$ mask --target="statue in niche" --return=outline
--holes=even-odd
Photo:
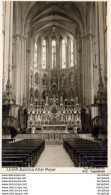
[[[51,96],[50,103],[52,106],[53,101],[52,97]]]
[[[43,107],[44,103],[44,99],[41,100],[41,104]]]
[[[48,104],[48,94],[46,92],[46,104]]]
[[[52,120],[52,124],[56,124],[56,118],[53,118]]]
[[[57,96],[56,101],[57,106],[59,104],[59,100]]]
[[[78,96],[76,96],[75,99],[75,103],[79,103],[78,100]]]
[[[65,105],[69,104],[68,103],[68,99],[66,97],[65,99]]]
[[[58,95],[57,94],[57,89],[55,85],[52,87],[52,96]]]
[[[56,98],[53,94],[53,103],[56,103]]]
[[[70,99],[68,97],[67,102],[67,104],[70,105]]]
[[[74,100],[71,96],[71,103],[74,104]]]
[[[31,94],[30,99],[30,103],[33,104],[33,96]]]
[[[53,107],[52,109],[52,113],[55,114],[57,113],[57,111],[56,107]]]
[[[61,93],[60,99],[60,103],[63,104],[63,97]]]
[[[34,96],[34,91],[32,87],[31,86],[30,93],[30,103],[33,104],[34,97],[33,94]]]

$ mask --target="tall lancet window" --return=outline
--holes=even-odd
[[[55,66],[56,68],[56,41],[54,40],[52,40],[52,70]]]
[[[71,38],[71,67],[75,66],[74,65],[74,51],[73,40]]]
[[[46,69],[46,40],[43,40],[42,43],[42,68],[45,69]]]
[[[66,44],[64,38],[62,41],[62,69],[66,68]]]
[[[35,42],[34,49],[34,66],[36,69],[37,65],[37,42]]]

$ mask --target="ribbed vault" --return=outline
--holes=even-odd
[[[53,26],[58,29],[59,33],[62,32],[66,31],[68,33],[70,37],[72,33],[73,37],[77,32],[76,33],[77,28],[81,33],[82,34],[84,30],[84,20],[82,15],[76,3],[74,2],[68,2],[64,4],[64,2],[35,2],[37,3],[33,3],[30,8],[27,12],[25,23],[25,33],[31,32],[30,33],[32,37],[42,32],[42,34],[48,33],[52,33],[51,30]]]

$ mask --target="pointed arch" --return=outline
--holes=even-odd
[[[48,78],[47,74],[44,74],[42,78],[42,82],[43,86],[48,86]]]
[[[35,75],[35,84],[38,85],[40,84],[40,78],[38,72],[36,72]]]
[[[34,96],[35,94],[35,99],[37,99],[38,100],[40,96],[38,88],[37,90],[36,88],[35,92]]]
[[[73,84],[74,83],[74,79],[73,72],[70,72],[68,78],[68,84]]]
[[[68,97],[70,98],[74,98],[74,90],[72,88],[69,90]]]

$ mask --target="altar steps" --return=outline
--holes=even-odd
[[[63,145],[63,140],[45,140],[45,144],[48,145]]]

